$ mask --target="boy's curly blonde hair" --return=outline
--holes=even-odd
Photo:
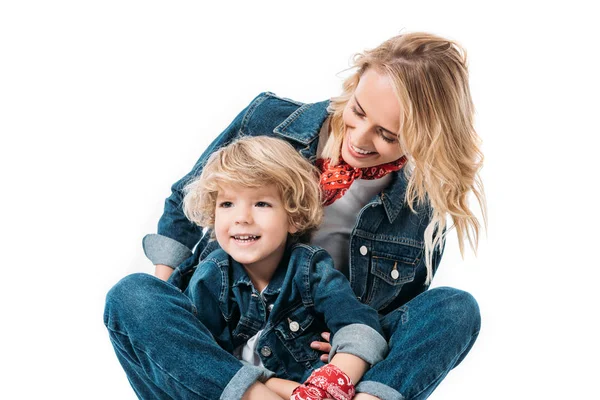
[[[189,183],[184,190],[183,210],[189,220],[203,227],[214,228],[216,201],[220,185],[239,185],[250,188],[257,188],[272,184],[276,186],[287,214],[290,225],[298,230],[292,237],[297,241],[308,242],[312,233],[321,223],[323,216],[318,169],[312,165],[288,143],[280,139],[264,136],[243,137],[216,151],[209,157],[200,176]]]

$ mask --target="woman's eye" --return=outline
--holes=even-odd
[[[265,202],[260,201],[262,202],[257,202],[256,205],[258,207],[270,207],[271,205],[269,203]]]
[[[357,116],[364,119],[365,115],[359,111],[356,107],[352,106],[351,109],[353,113]]]
[[[228,201],[223,202],[219,203],[219,207],[222,208],[229,208],[233,206],[233,203]]]
[[[397,138],[391,138],[388,136],[386,136],[386,134],[384,131],[380,130],[379,133],[380,136],[385,142],[390,143],[395,143],[397,142]]]

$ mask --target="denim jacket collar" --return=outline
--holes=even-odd
[[[383,205],[390,223],[393,223],[396,218],[399,214],[403,207],[407,206],[404,200],[405,199],[407,184],[407,179],[404,172],[404,168],[402,170],[392,173],[392,181],[388,187],[384,189],[380,196]],[[399,199],[403,199],[400,202]]]
[[[326,119],[329,115],[328,108],[329,104],[329,100],[310,104],[304,104],[295,111],[279,125],[274,129],[274,133],[281,135],[291,140],[307,145],[319,136],[320,129]]]
[[[274,295],[279,293],[284,280],[289,260],[289,249],[287,249],[271,279],[268,285],[263,292],[264,296]],[[253,286],[251,280],[244,267],[239,263],[229,256],[228,257],[231,264],[232,272],[232,288],[241,285],[245,285],[249,287]],[[224,251],[223,254],[227,254]]]
[[[328,111],[329,101],[321,101],[323,102],[302,105],[285,120],[273,130],[274,132],[287,138],[301,143],[307,145],[318,137],[321,128],[326,118],[330,115]],[[400,171],[393,173],[393,179],[389,186],[382,192],[379,199],[374,201],[383,205],[388,219],[392,224],[405,205],[404,202],[407,184],[407,180],[402,169]]]

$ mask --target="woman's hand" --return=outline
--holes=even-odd
[[[320,356],[321,361],[326,362],[328,362],[328,357],[331,350],[331,344],[329,343],[330,337],[330,333],[328,332],[324,332],[320,335],[325,341],[326,342],[315,341],[310,344],[311,348],[325,353]]]

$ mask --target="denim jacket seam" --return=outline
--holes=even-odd
[[[311,268],[315,255],[321,252],[326,251],[320,248],[312,247],[301,243],[296,245],[295,244],[295,248],[303,248],[306,255],[306,260],[303,264],[301,269],[303,278],[302,281],[303,285],[302,292],[302,302],[306,307],[313,308],[314,306],[314,302],[312,296]]]
[[[262,93],[262,96],[258,97],[251,103],[243,117],[241,122],[238,136],[243,133],[246,129],[248,125],[250,119],[253,115],[257,107],[261,105],[265,100],[267,100],[271,93],[270,92]]]
[[[296,135],[289,135],[286,129],[306,111],[313,104],[304,104],[297,109],[287,118],[280,124],[274,128],[273,132],[286,138],[294,140],[307,146],[319,136],[317,135],[309,140],[304,140],[304,138],[299,137]]]
[[[404,237],[400,237],[389,235],[383,235],[370,232],[360,229],[356,229],[354,232],[355,236],[365,239],[394,244],[407,245],[416,248],[421,249],[424,247],[424,243],[416,240]]]

